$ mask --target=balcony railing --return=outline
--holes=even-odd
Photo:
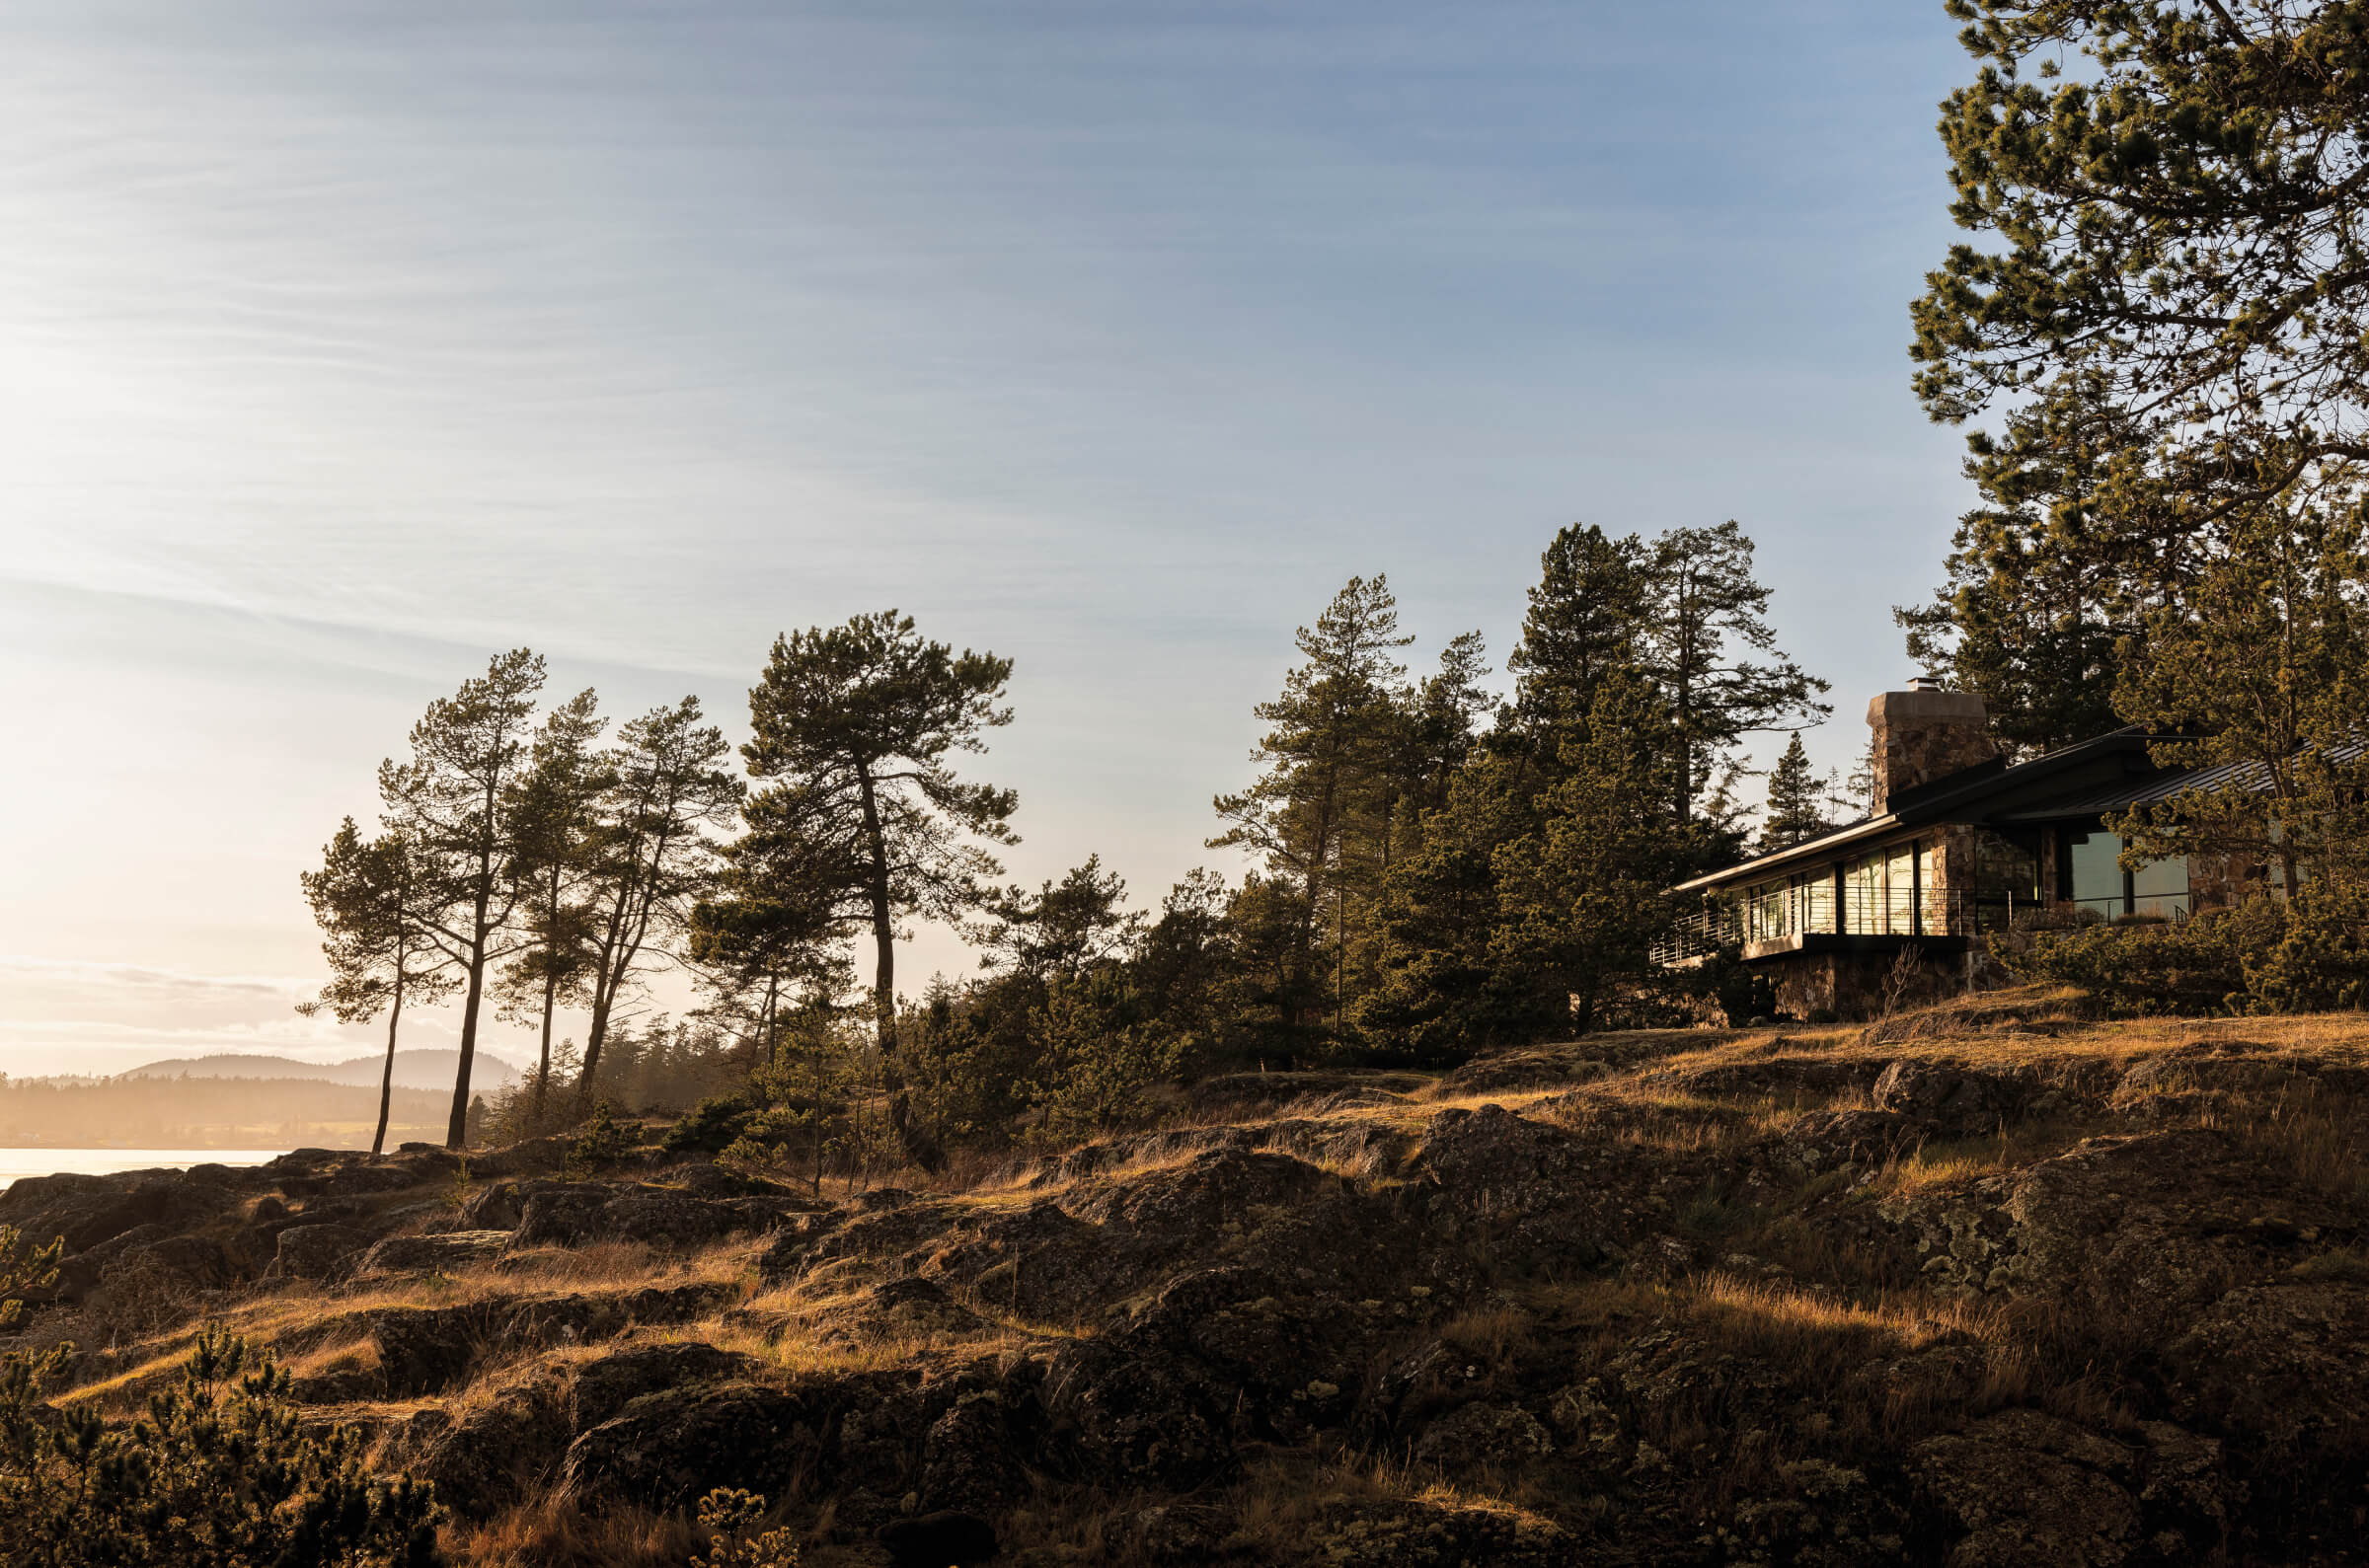
[[[1927,890],[1915,895],[1845,885],[1839,900],[1832,883],[1819,883],[1750,900],[1712,902],[1682,917],[1650,952],[1656,965],[1671,967],[1699,961],[1724,948],[1800,935],[1964,936],[2020,928],[2134,920],[2179,924],[2189,916],[2186,893],[2074,901],[2044,900],[2011,894],[1983,895],[1960,891]]]

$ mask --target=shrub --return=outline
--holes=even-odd
[[[700,1499],[697,1512],[701,1527],[711,1531],[709,1551],[692,1561],[691,1568],[797,1568],[802,1557],[791,1530],[779,1529],[754,1535],[747,1533],[762,1520],[767,1501],[764,1495],[736,1489],[713,1489]]]
[[[610,1102],[603,1098],[570,1145],[565,1163],[567,1171],[573,1176],[596,1173],[612,1167],[632,1153],[638,1143],[639,1128],[620,1123]]]
[[[737,1092],[707,1096],[666,1130],[661,1146],[668,1155],[699,1153],[715,1154],[733,1144],[745,1132],[753,1114],[752,1106]]]
[[[2315,881],[2304,885],[2287,907],[2282,931],[2256,955],[2250,955],[2246,968],[2252,1011],[2282,1012],[2356,1009],[2369,1004],[2369,891],[2351,882]]]
[[[2248,1010],[2254,1001],[2247,972],[2276,944],[2285,928],[2284,910],[2266,897],[2252,900],[2237,910],[2207,913],[2182,924],[2083,925],[2070,930],[2032,932],[2028,943],[1995,943],[1994,956],[2021,980],[2076,987],[2116,1016],[2191,1015]]]
[[[358,1429],[306,1430],[289,1398],[289,1377],[267,1358],[252,1358],[244,1341],[210,1329],[200,1334],[178,1387],[150,1397],[146,1414],[126,1426],[110,1426],[86,1405],[55,1411],[38,1399],[39,1386],[66,1363],[67,1351],[0,1356],[0,1560],[57,1568],[168,1563],[180,1568],[246,1568],[250,1565],[337,1564],[344,1568],[425,1568],[439,1563],[431,1488],[406,1479],[383,1483],[363,1471]]]
[[[1043,1115],[1034,1135],[1038,1142],[1060,1147],[1110,1126],[1134,1120],[1149,1111],[1148,1089],[1177,1075],[1184,1057],[1184,1041],[1158,1019],[1142,1019],[1136,998],[1115,980],[1092,975],[1054,983],[1031,1022],[1044,1049],[1036,1080],[1026,1087],[1030,1100]]]

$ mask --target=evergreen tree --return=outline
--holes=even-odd
[[[2360,758],[2364,659],[2369,659],[2369,542],[2361,513],[2349,507],[2333,514],[2300,500],[2288,508],[2258,508],[2231,520],[2225,539],[2180,606],[2159,609],[2150,620],[2148,658],[2126,664],[2116,699],[2124,713],[2162,736],[2150,749],[2163,765],[2236,770],[2107,825],[2127,838],[2130,861],[2183,855],[2233,858],[2242,865],[2266,867],[2291,899],[2311,872],[2347,880],[2363,871],[2364,802],[2369,800],[2369,761]]]
[[[1945,676],[1950,686],[1982,697],[1992,732],[2010,751],[2045,751],[2095,737],[2121,724],[2112,705],[2117,659],[2142,657],[2145,613],[2177,590],[2181,548],[2158,519],[2127,516],[2099,502],[2100,453],[2115,444],[2118,413],[2086,382],[2070,398],[2041,400],[2009,415],[2010,438],[2000,443],[1976,431],[1965,470],[1985,503],[1961,516],[1947,562],[1948,580],[1928,605],[1894,611],[1917,666]]]
[[[1990,504],[1969,520],[1940,603],[1909,614],[1914,646],[1948,651],[1951,673],[2000,707],[2009,738],[2051,745],[2099,728],[2106,652],[2127,673],[2144,654],[2139,631],[2182,622],[2200,572],[2250,531],[2249,514],[2286,509],[2297,493],[2331,511],[2354,503],[2369,469],[2369,407],[2358,393],[2369,370],[2369,208],[2356,195],[2368,144],[2369,74],[2359,69],[2359,7],[2219,0],[2203,7],[2040,0],[1949,0],[1978,70],[1945,105],[1939,130],[1950,161],[1956,224],[1995,243],[1953,245],[1914,308],[1916,390],[1935,420],[1963,423],[2004,403],[2013,411],[1998,429],[1970,436],[1970,466]]]
[[[1127,955],[1144,929],[1142,916],[1125,910],[1126,888],[1123,879],[1104,869],[1097,854],[1056,881],[1047,881],[1034,893],[1016,885],[991,898],[982,906],[986,919],[969,933],[982,950],[981,967],[1036,981],[1055,976],[1075,976],[1098,965],[1118,961]]]
[[[911,619],[891,611],[779,637],[761,683],[750,692],[753,738],[743,750],[752,776],[775,782],[748,804],[749,858],[765,858],[805,879],[834,928],[862,923],[875,946],[874,1008],[891,1130],[908,1158],[933,1169],[943,1160],[933,1139],[913,1121],[898,1055],[894,952],[898,921],[910,916],[956,921],[982,899],[981,879],[1001,873],[999,864],[975,841],[1015,843],[1008,821],[1018,802],[1012,791],[961,780],[952,771],[951,753],[983,750],[985,730],[1010,722],[1010,709],[1000,707],[1012,661],[921,639]]]
[[[518,879],[512,809],[515,785],[528,761],[533,704],[546,675],[543,659],[529,650],[519,649],[494,657],[485,676],[465,682],[453,697],[433,702],[411,733],[412,758],[382,763],[379,783],[387,828],[403,838],[417,857],[413,911],[420,928],[458,967],[465,990],[457,1074],[447,1133],[448,1147],[466,1147],[473,1064],[489,966],[516,947],[511,918],[525,889]]]
[[[1379,985],[1361,1001],[1356,1019],[1369,1036],[1389,1044],[1390,1053],[1425,1065],[1454,1060],[1486,1046],[1531,1039],[1555,1027],[1568,1008],[1523,965],[1506,963],[1495,938],[1503,918],[1497,873],[1498,854],[1536,832],[1538,779],[1520,757],[1482,755],[1455,774],[1441,807],[1421,817],[1413,852],[1395,863],[1382,891],[1377,923],[1381,948]]]
[[[1650,943],[1666,932],[1674,912],[1668,892],[1674,869],[1696,862],[1699,833],[1671,818],[1683,733],[1653,682],[1637,671],[1613,670],[1601,680],[1582,730],[1564,739],[1559,760],[1562,775],[1539,801],[1539,822],[1531,832],[1496,849],[1491,862],[1502,910],[1491,935],[1491,963],[1567,1001],[1568,1023],[1582,1033],[1618,1018],[1661,1022],[1659,981],[1649,959]]]
[[[1596,526],[1573,524],[1561,529],[1542,556],[1541,579],[1529,589],[1521,639],[1507,664],[1516,684],[1513,709],[1502,738],[1521,742],[1546,765],[1554,765],[1563,730],[1583,720],[1607,672],[1637,664],[1644,632],[1649,584],[1649,551],[1635,534],[1613,539]]]
[[[735,819],[743,794],[743,784],[723,766],[730,751],[719,727],[705,724],[697,698],[688,697],[625,723],[604,762],[605,784],[589,845],[588,1022],[576,1094],[578,1111],[588,1108],[612,1015],[651,953],[652,945],[680,933],[715,867],[716,845],[709,835]]]
[[[1771,774],[1759,849],[1765,854],[1802,843],[1827,831],[1833,824],[1829,821],[1827,791],[1812,770],[1799,732],[1795,733]]]
[[[2277,498],[2299,480],[2349,472],[2369,455],[2369,412],[2358,394],[2369,372],[2369,206],[2355,198],[2369,139],[2369,74],[2359,69],[2360,8],[2280,0],[2215,0],[2203,7],[2057,0],[1949,0],[1978,72],[1946,102],[1940,125],[1956,198],[1949,211],[1960,228],[2001,241],[1996,250],[1954,245],[1915,307],[1917,391],[1936,419],[1965,420],[2001,398],[2070,403],[2074,395],[2120,411],[2120,434],[2101,453],[2100,489],[2181,498],[2164,514],[2190,532]],[[2067,59],[2086,69],[2059,80]]]
[[[1754,577],[1754,546],[1732,519],[1713,529],[1673,529],[1655,541],[1647,566],[1640,669],[1658,688],[1670,719],[1672,807],[1676,823],[1691,822],[1719,759],[1747,734],[1791,727],[1825,716],[1832,709],[1817,699],[1829,686],[1776,651],[1775,633],[1764,618],[1771,592]]]
[[[370,1154],[382,1155],[389,1121],[399,1025],[407,1003],[430,1004],[456,989],[448,955],[432,941],[417,918],[416,886],[423,870],[409,842],[396,833],[365,842],[349,816],[325,848],[322,869],[300,874],[301,884],[325,938],[322,947],[333,976],[317,998],[297,1006],[307,1015],[327,1010],[343,1023],[364,1023],[385,1009],[387,1029],[378,1117]]]
[[[1215,810],[1233,824],[1207,847],[1251,849],[1288,888],[1298,922],[1276,993],[1287,1028],[1310,1023],[1307,1006],[1324,994],[1324,969],[1332,968],[1331,1003],[1337,1023],[1344,999],[1345,974],[1339,964],[1351,902],[1379,871],[1387,853],[1392,760],[1402,752],[1405,670],[1392,655],[1414,639],[1398,631],[1397,608],[1385,576],[1351,578],[1312,628],[1299,628],[1294,639],[1305,661],[1288,671],[1280,697],[1258,707],[1256,715],[1270,727],[1251,756],[1264,771],[1244,792],[1216,797]],[[1333,964],[1319,950],[1331,936]]]
[[[548,713],[533,742],[530,768],[519,780],[511,806],[515,874],[525,890],[521,915],[525,941],[500,976],[504,1015],[534,1025],[539,1035],[538,1061],[531,1091],[533,1126],[543,1128],[552,1077],[553,1027],[559,1006],[587,1003],[594,955],[592,912],[584,894],[594,868],[592,851],[598,803],[615,782],[594,747],[602,726],[595,695],[589,688]]]

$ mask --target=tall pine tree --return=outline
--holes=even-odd
[[[894,955],[900,921],[913,916],[954,922],[978,907],[1000,866],[983,845],[1017,842],[1007,822],[1018,804],[1014,791],[961,779],[954,772],[954,753],[984,750],[986,731],[1011,721],[1003,701],[1012,661],[923,639],[910,617],[891,611],[778,637],[764,675],[750,694],[753,739],[742,749],[752,776],[771,783],[748,803],[748,859],[766,858],[808,882],[834,927],[867,930],[875,951],[873,1005],[892,1131],[909,1158],[929,1169],[944,1162],[935,1138],[914,1120],[898,1052]]]

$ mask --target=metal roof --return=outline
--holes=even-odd
[[[2031,822],[2086,816],[2126,808],[2134,791],[2151,798],[2170,798],[2193,782],[2236,770],[2188,770],[2153,773],[2105,787],[2088,786],[2077,795],[2039,800],[2009,811],[1984,810],[1984,803],[2042,785],[2050,777],[2120,755],[2143,759],[2150,742],[2170,739],[2130,726],[2014,764],[1984,763],[1887,797],[1885,811],[1797,844],[1682,883],[1673,892],[1692,892],[1830,858],[1834,852],[1899,828],[1956,821]]]

